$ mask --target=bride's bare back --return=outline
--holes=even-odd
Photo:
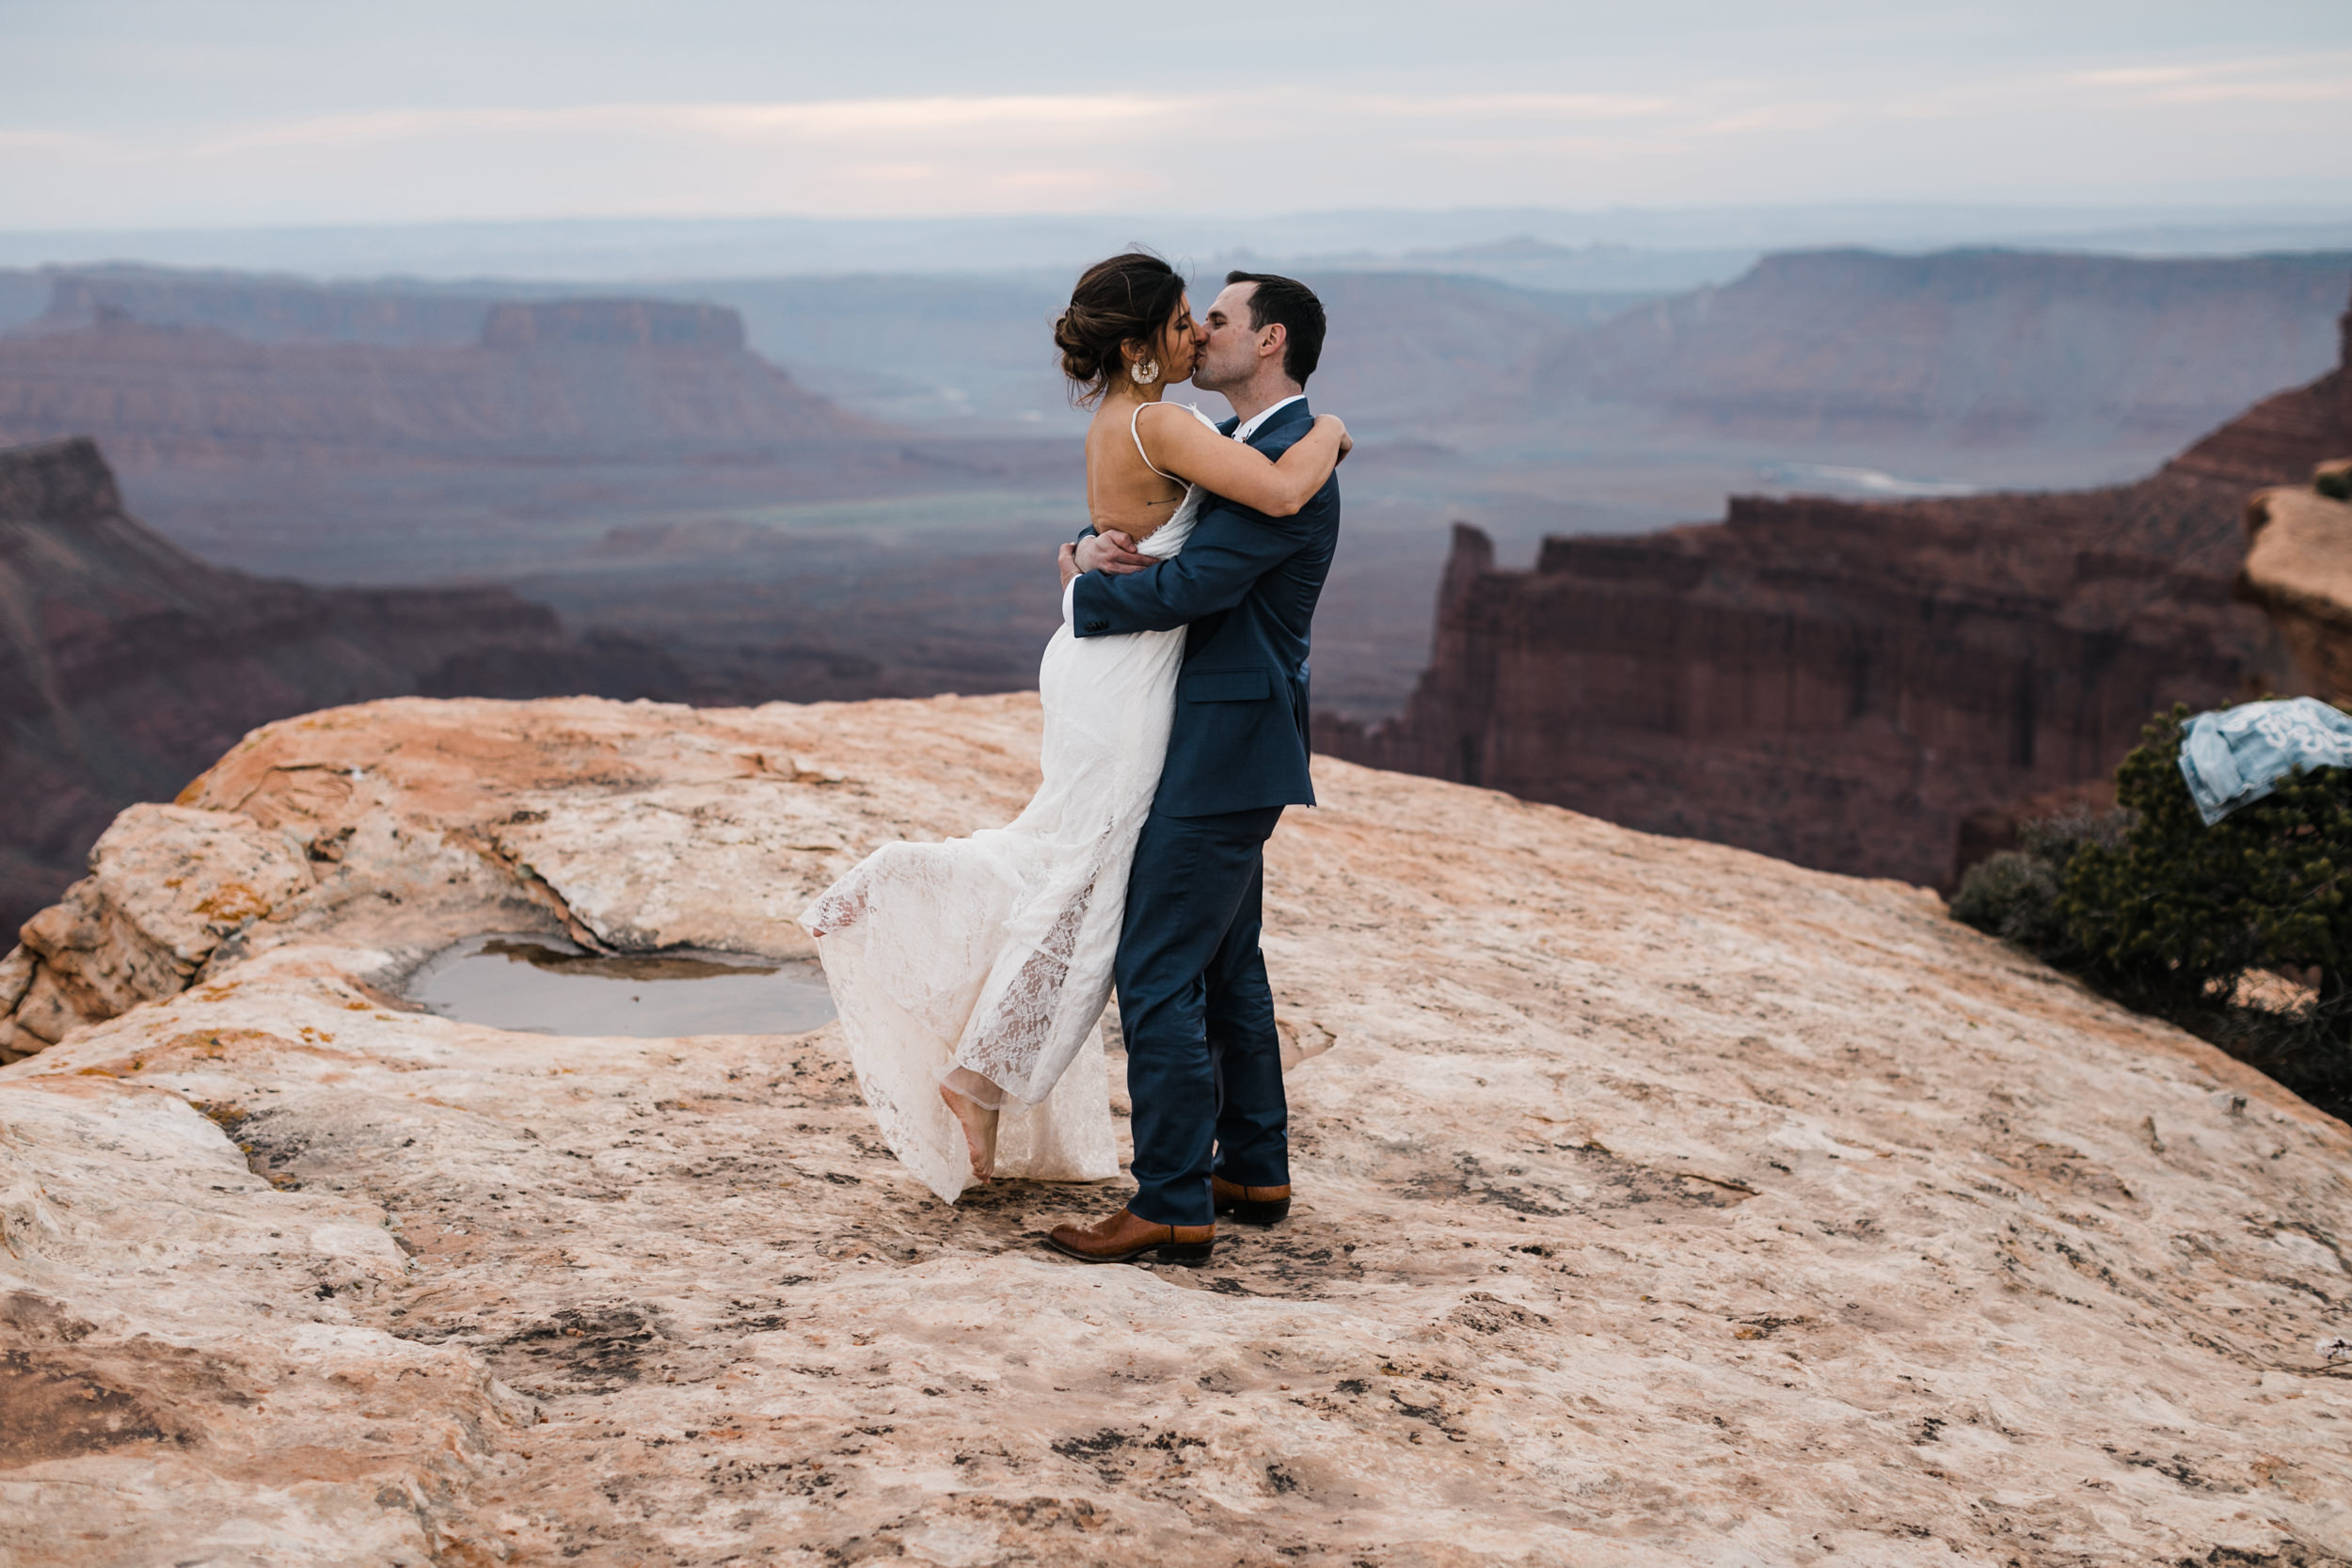
[[[1163,404],[1158,385],[1137,388],[1139,395],[1108,395],[1097,408],[1087,436],[1087,482],[1089,520],[1098,532],[1120,531],[1139,542],[1174,515],[1191,483],[1271,516],[1294,515],[1322,488],[1348,445],[1343,422],[1333,416],[1318,417],[1311,431],[1276,460],[1222,435],[1188,409]]]
[[[1139,542],[1172,516],[1186,493],[1187,484],[1150,467],[1140,436],[1145,407],[1155,406],[1159,401],[1112,395],[1098,405],[1086,436],[1086,463],[1089,520],[1098,531],[1121,531]]]

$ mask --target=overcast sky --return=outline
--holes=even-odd
[[[1645,0],[1597,5],[1482,0],[1240,5],[1221,13],[1125,1],[843,0],[821,5],[726,0],[412,0],[367,7],[315,0],[0,0],[0,228],[19,230],[586,216],[1143,212],[1257,214],[1351,207],[1649,206],[1812,202],[2310,203],[2320,217],[2352,208],[2352,0]]]

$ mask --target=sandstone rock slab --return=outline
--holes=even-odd
[[[2241,595],[2264,609],[2315,691],[2331,701],[2352,700],[2352,505],[2306,487],[2280,487],[2258,492],[2249,503],[2247,525],[2250,539],[2237,586]]]
[[[310,890],[312,879],[301,846],[239,814],[142,803],[126,809],[98,840],[90,854],[91,875],[69,889],[65,900],[40,912],[22,928],[29,960],[14,1005],[16,1027],[52,1044],[78,1025],[181,990],[225,941]]]
[[[1291,1075],[1298,1206],[1282,1227],[1231,1229],[1204,1270],[1084,1269],[1038,1248],[1045,1226],[1117,1203],[1123,1188],[1001,1183],[943,1207],[880,1147],[830,1032],[656,1040],[511,1035],[406,1011],[390,993],[402,966],[445,935],[558,910],[517,889],[523,834],[565,819],[620,824],[629,797],[725,808],[651,840],[775,884],[737,900],[736,946],[758,950],[763,904],[812,890],[882,833],[945,834],[1009,816],[1035,783],[1033,697],[722,712],[594,704],[379,704],[263,731],[191,793],[310,845],[355,829],[317,884],[190,989],[98,1023],[0,1074],[0,1128],[61,1091],[204,1105],[223,1126],[187,1222],[248,1235],[295,1201],[389,1218],[407,1268],[303,1243],[228,1302],[142,1232],[80,1241],[72,1266],[107,1281],[113,1335],[246,1336],[253,1367],[298,1363],[293,1309],[347,1313],[356,1356],[429,1354],[478,1380],[416,1381],[351,1425],[420,1466],[410,1518],[453,1561],[1425,1564],[2328,1562],[2352,1556],[2352,1384],[2314,1350],[2352,1300],[2352,1132],[2183,1033],[2126,1012],[1947,918],[1931,895],[1632,832],[1484,791],[1319,761],[1320,810],[1292,813],[1269,847],[1268,957],[1287,1040],[1322,1049]],[[43,1507],[102,1536],[135,1507],[165,1446],[146,1436],[75,1460],[80,1493]],[[132,1140],[48,1116],[46,1187],[103,1190],[142,1180]],[[658,875],[636,845],[558,832],[528,845],[575,892]],[[247,1418],[227,1396],[185,1418],[206,1432]],[[764,779],[738,752],[823,760]],[[48,1253],[21,1288],[70,1299]],[[546,1418],[518,1425],[502,1385]]]
[[[0,1561],[107,1566],[198,1560],[259,1564],[429,1564],[448,1542],[434,1519],[535,1416],[529,1402],[494,1385],[474,1358],[396,1338],[364,1323],[353,1305],[404,1285],[409,1266],[381,1211],[362,1201],[280,1191],[253,1174],[218,1127],[178,1095],[91,1075],[31,1079],[0,1093],[0,1334],[8,1350],[0,1386]]]

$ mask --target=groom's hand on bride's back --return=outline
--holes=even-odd
[[[1080,539],[1075,547],[1074,562],[1079,572],[1101,572],[1110,575],[1123,575],[1140,570],[1154,563],[1153,559],[1138,553],[1133,537],[1119,530],[1109,530]]]

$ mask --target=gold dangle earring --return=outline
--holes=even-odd
[[[1131,378],[1137,386],[1149,386],[1158,379],[1159,372],[1155,359],[1144,359],[1135,362],[1130,368]]]

